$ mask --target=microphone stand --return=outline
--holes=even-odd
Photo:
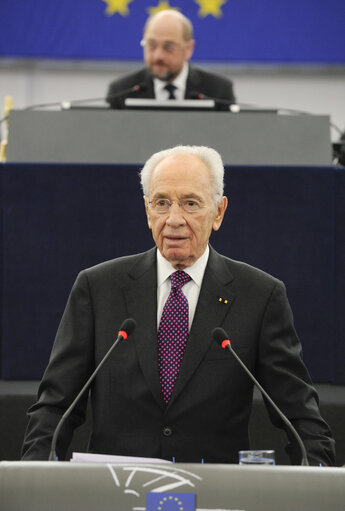
[[[59,434],[62,427],[66,419],[74,408],[83,394],[87,390],[99,371],[107,360],[114,349],[120,341],[126,339],[129,334],[133,331],[136,325],[135,321],[130,318],[125,320],[121,327],[117,338],[94,371],[88,379],[80,391],[62,416],[58,423],[53,435],[50,452],[48,460],[51,461],[58,461],[58,458],[56,454],[56,445]]]
[[[228,337],[224,330],[220,328],[216,328],[213,332],[213,336],[216,341],[220,344],[223,349],[227,348],[235,358],[250,378],[255,384],[262,394],[272,406],[279,416],[287,426],[289,430],[293,435],[297,442],[301,451],[302,457],[301,466],[310,466],[307,457],[307,453],[304,445],[300,436],[290,421],[275,403],[258,381],[243,362],[231,346],[231,342]]]

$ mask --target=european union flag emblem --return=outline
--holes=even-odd
[[[146,511],[195,511],[195,494],[191,493],[147,493],[146,498]]]

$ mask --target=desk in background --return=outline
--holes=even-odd
[[[235,113],[228,112],[109,110],[81,109],[83,110],[49,111],[11,110],[9,118],[9,137],[7,151],[8,162],[113,163],[137,163],[144,162],[155,152],[178,144],[203,145],[213,147],[219,151],[226,165],[331,165],[332,158],[329,115],[284,115],[258,111]]]

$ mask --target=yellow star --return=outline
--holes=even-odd
[[[101,0],[107,4],[107,7],[105,13],[109,16],[114,15],[112,14],[118,13],[122,15],[123,16],[127,16],[129,13],[128,4],[134,0]]]
[[[165,1],[166,0],[159,0],[159,4],[155,7],[151,7],[147,8],[147,12],[148,12],[150,16],[162,11],[169,9],[180,10],[179,8],[175,8],[171,6],[170,7],[169,0]]]
[[[221,6],[227,2],[227,0],[194,0],[199,6],[200,8],[198,14],[201,17],[205,17],[210,14],[217,18],[221,17],[223,14],[221,10]]]

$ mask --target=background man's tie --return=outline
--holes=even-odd
[[[168,403],[172,393],[180,367],[184,353],[188,336],[189,310],[188,301],[181,289],[184,284],[191,280],[191,277],[185,272],[178,270],[171,275],[171,290],[163,309],[158,332],[158,360],[160,380],[161,384],[164,401]]]
[[[176,99],[174,92],[175,91],[177,87],[174,85],[170,83],[169,83],[163,88],[169,92],[169,96],[168,98],[169,100],[174,99]]]

